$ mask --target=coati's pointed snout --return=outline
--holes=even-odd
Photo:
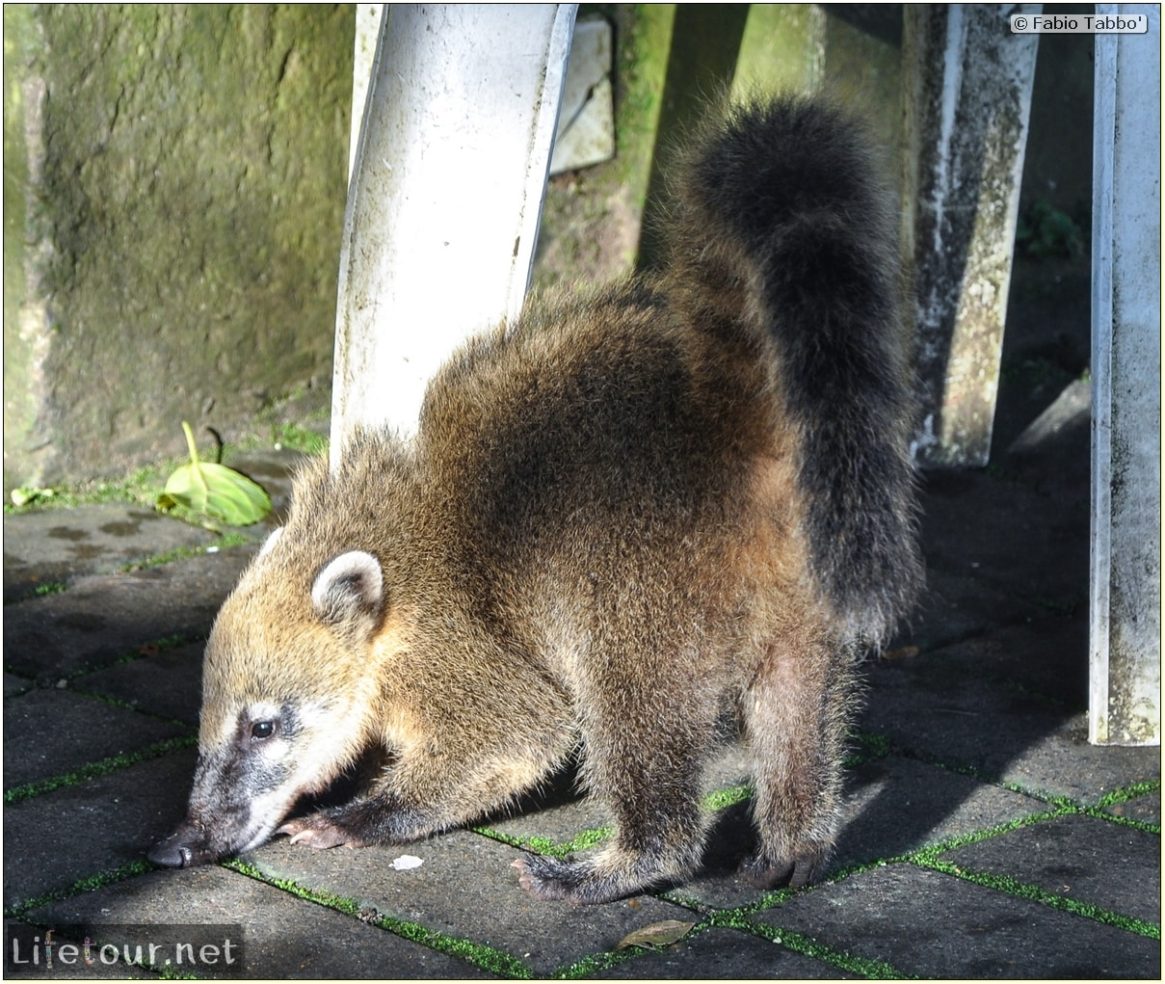
[[[190,867],[211,862],[216,859],[217,855],[210,845],[209,840],[205,833],[192,824],[184,823],[173,833],[153,846],[146,855],[152,863],[165,867],[176,868]]]

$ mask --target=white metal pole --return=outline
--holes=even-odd
[[[333,468],[347,436],[356,425],[391,427],[404,434],[414,432],[426,382],[466,336],[518,315],[528,283],[562,87],[577,5],[391,4],[383,11],[348,193],[339,276],[331,434]]]

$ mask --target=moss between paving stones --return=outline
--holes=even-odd
[[[200,634],[176,633],[148,642],[140,644],[109,661],[98,665],[84,664],[60,675],[59,679],[68,683],[80,677],[124,665],[185,645],[205,641],[205,636]],[[26,679],[25,675],[6,665],[5,671]],[[143,713],[140,708],[133,708],[136,712]]]
[[[289,893],[296,897],[347,915],[434,950],[463,959],[488,972],[511,978],[528,979],[534,976],[531,968],[513,955],[489,946],[439,932],[414,922],[393,917],[362,907],[357,900],[325,891],[306,887],[292,880],[269,877],[252,865],[238,859],[232,859],[221,863],[223,867]]]
[[[853,955],[827,946],[807,935],[778,927],[750,921],[742,910],[728,910],[712,914],[709,919],[709,925],[745,931],[785,947],[794,952],[827,963],[840,969],[871,979],[909,979],[912,975],[907,975],[885,962]]]
[[[19,918],[24,914],[53,903],[81,894],[95,891],[108,886],[149,872],[154,868],[149,862],[142,860],[82,878],[68,886],[22,902],[4,910],[4,918]]]
[[[253,541],[242,533],[232,531],[220,535],[213,543],[206,545],[182,546],[137,560],[126,563],[119,568],[120,572],[126,573],[164,565],[176,561],[249,544]]]
[[[69,692],[75,695],[96,701],[118,709],[130,711],[157,721],[177,726],[186,729],[190,727],[190,722],[177,718],[155,713],[132,702],[112,695],[90,691],[75,687],[70,687]]]
[[[1001,781],[991,774],[970,764],[949,761],[929,754],[890,743],[889,750],[896,756],[915,760],[958,775],[962,775],[1070,812],[1084,813],[1111,822],[1121,823],[1150,833],[1160,833],[1160,825],[1102,812],[1105,807],[1160,790],[1160,780],[1142,780],[1105,794],[1095,805],[1080,804],[1064,796],[1029,787],[1010,781]]]
[[[33,592],[34,596],[41,597],[61,593],[67,590],[67,585],[63,582],[47,582],[37,585]]]
[[[926,863],[918,862],[920,866],[1022,899],[1037,902],[1051,908],[1067,912],[1159,941],[1161,937],[1159,925],[1137,918],[1116,913],[1088,903],[1046,891],[1038,886],[1022,882],[1009,876],[972,871],[949,862],[931,858]]]
[[[1161,787],[1160,779],[1137,782],[1110,792],[1101,797],[1095,805],[1099,808],[1105,808],[1143,796],[1160,791]]]
[[[1034,814],[967,834],[953,837],[905,856],[902,861],[950,875],[1025,900],[1032,901],[1158,940],[1160,936],[1160,926],[1143,920],[1113,912],[1094,905],[1049,892],[1037,886],[1022,882],[1008,876],[976,872],[943,860],[938,856],[956,849],[1010,833],[1025,827],[1034,826],[1069,815],[1082,813],[1103,820],[1118,819],[1102,813],[1095,813],[1072,802],[1064,802],[1055,809]],[[1108,795],[1125,797],[1130,789],[1152,784],[1138,783]]]
[[[70,772],[18,785],[5,791],[3,799],[6,805],[12,804],[126,768],[177,751],[197,746],[197,735],[192,734],[161,740],[135,752],[123,753],[88,764]]]
[[[646,951],[630,948],[625,950],[607,951],[589,955],[569,965],[557,969],[550,975],[551,979],[569,980],[588,979],[596,976],[598,972],[607,970],[642,955]]]

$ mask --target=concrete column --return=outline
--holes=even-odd
[[[518,315],[527,285],[577,5],[390,4],[383,13],[348,196],[339,276],[331,435],[334,464],[344,437],[357,425],[389,426],[407,434],[415,429],[426,382],[454,348],[470,334]]]
[[[952,466],[985,465],[989,454],[1038,36],[1010,33],[1009,15],[1040,9],[1029,5],[930,5],[904,6],[903,66],[905,169],[903,183],[905,256],[912,257],[923,417],[914,450],[923,465]]]
[[[1090,608],[1091,614],[1089,738],[1096,744],[1155,744],[1160,742],[1160,316],[1160,8],[1156,5],[1097,5],[1097,14],[1147,14],[1149,34],[1098,34],[1095,41],[1092,351],[1092,507]]]

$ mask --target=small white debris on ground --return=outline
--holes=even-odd
[[[393,860],[392,865],[393,869],[399,871],[410,870],[419,867],[423,864],[423,860],[417,857],[410,855],[403,855]]]

